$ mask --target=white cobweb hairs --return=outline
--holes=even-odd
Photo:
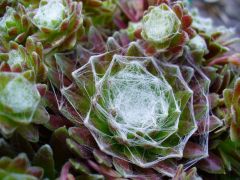
[[[142,167],[155,167],[159,164],[183,164],[188,168],[202,158],[207,156],[208,152],[207,146],[208,140],[208,102],[206,96],[208,92],[209,81],[199,69],[187,61],[180,66],[164,62],[156,64],[156,59],[149,57],[130,57],[119,55],[115,55],[112,61],[107,60],[115,52],[111,52],[103,54],[92,56],[86,64],[73,72],[73,80],[72,85],[62,88],[63,97],[59,102],[63,109],[67,110],[66,99],[77,113],[74,117],[74,122],[78,119],[82,119],[93,135],[101,150],[110,155],[129,161]],[[184,151],[188,145],[189,141],[197,144],[202,149],[201,153],[194,157],[188,158],[184,158]],[[101,123],[108,126],[106,132],[94,122],[94,118],[99,118]],[[81,104],[86,101],[90,104],[88,114]],[[159,130],[163,135],[159,138],[149,135]],[[150,157],[151,147],[155,147],[158,153]],[[156,170],[165,174],[167,172],[163,165]],[[147,66],[146,63],[152,63],[154,68],[152,69]],[[59,73],[65,73],[63,69],[59,69]],[[143,150],[139,152],[139,147],[143,147]],[[186,121],[184,115],[189,118]],[[178,161],[176,158],[182,158]],[[122,143],[121,147],[117,146]],[[198,124],[202,124],[201,128]],[[64,84],[63,79],[61,84]],[[169,109],[172,108],[170,113]]]
[[[94,63],[99,63],[98,59],[105,55],[93,56],[90,61],[96,81],[95,84],[96,92],[92,100],[92,107],[84,121],[84,123],[92,132],[101,149],[107,153],[130,161],[142,167],[148,167],[162,160],[172,157],[182,157],[184,146],[189,138],[196,129],[196,124],[191,123],[190,130],[185,132],[186,136],[182,134],[178,134],[179,118],[181,113],[178,101],[175,98],[172,87],[166,81],[163,74],[155,67],[153,58],[141,57],[143,58],[121,56],[115,55],[106,70],[104,74],[100,74],[98,69],[94,68]],[[112,135],[108,135],[107,132],[100,131],[101,126],[96,127],[94,118],[98,118],[104,124],[108,124],[113,130]],[[130,154],[127,158],[121,153],[114,151],[113,147],[116,139],[120,144],[126,144],[124,152]],[[139,154],[139,147],[144,149],[145,146],[156,148],[159,153],[148,159],[147,154],[151,151],[146,149]],[[188,95],[187,102],[191,95],[191,91],[186,84],[182,83],[184,93]],[[145,67],[147,63],[152,64],[152,71],[156,71],[154,75],[149,72]],[[115,140],[111,141],[111,136]],[[175,145],[171,140],[175,141]],[[154,133],[159,135],[153,135]]]

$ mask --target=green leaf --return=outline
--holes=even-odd
[[[35,165],[43,168],[44,170],[44,177],[51,179],[54,179],[55,177],[55,170],[54,165],[55,167],[53,156],[53,152],[50,146],[49,145],[45,145],[41,147],[35,155],[33,161],[33,165]]]

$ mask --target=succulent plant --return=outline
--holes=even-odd
[[[23,153],[12,159],[8,157],[1,157],[0,160],[0,178],[5,180],[6,179],[11,179],[15,180],[19,179],[34,180],[41,179],[43,176],[43,169],[39,167],[35,167],[30,165],[29,159],[27,158],[26,154]]]
[[[121,53],[117,49],[122,46],[113,38],[108,39],[107,47],[111,48],[111,52],[102,54],[95,56],[91,56],[89,61],[71,74],[75,66],[66,65],[71,61],[68,57],[74,57],[68,53],[67,55],[61,54],[57,55],[57,64],[59,65],[60,73],[59,77],[65,78],[60,80],[58,87],[65,99],[69,101],[76,113],[66,112],[68,104],[60,98],[61,109],[62,114],[68,118],[76,120],[80,118],[92,134],[101,150],[109,155],[123,159],[141,167],[153,167],[160,162],[170,161],[174,164],[179,162],[171,159],[181,157],[185,159],[186,166],[188,166],[197,159],[206,156],[207,149],[205,149],[207,137],[208,104],[205,94],[207,91],[209,80],[199,71],[194,71],[190,64],[185,64],[183,70],[176,65],[160,62],[159,60],[149,57],[144,57],[138,44],[134,43],[130,44],[128,48]],[[198,150],[196,153],[192,150],[196,143],[202,143],[202,147],[197,146]],[[199,86],[191,86],[191,82],[196,80],[197,78],[199,82]],[[195,134],[195,142],[190,142],[189,138]],[[53,84],[59,81],[59,79],[53,79]],[[198,99],[191,89],[191,88],[197,93]],[[159,166],[157,171],[163,171]],[[63,80],[66,78],[70,79],[72,83],[67,80]],[[82,54],[80,48],[79,53]]]
[[[60,177],[60,179],[65,179],[73,177],[88,179],[86,178],[101,179],[114,179],[118,178],[137,179],[159,179],[163,176],[158,172],[153,169],[149,168],[141,168],[128,162],[118,158],[109,156],[99,149],[98,146],[90,132],[87,128],[83,126],[78,127],[73,127],[68,129],[64,128],[60,128],[54,131],[52,142],[54,146],[55,153],[60,153],[57,149],[60,145],[56,142],[60,140],[66,142],[65,144],[61,144],[61,147],[64,148],[66,153],[74,154],[62,167]],[[196,173],[196,168],[193,168],[185,173],[181,164],[178,168],[174,177],[176,179],[180,177],[187,178],[200,178]],[[55,158],[59,160],[59,155]],[[66,146],[70,151],[70,153],[66,148],[65,150]]]
[[[31,30],[31,23],[28,17],[27,18],[25,7],[20,4],[18,4],[17,8],[9,7],[6,8],[6,12],[0,21],[0,37],[2,42],[6,47],[8,42],[8,41],[13,40],[19,43],[21,43],[25,41],[29,34]]]
[[[189,15],[187,10],[185,10],[183,4],[180,2],[173,3],[173,5],[169,2],[162,1],[155,6],[151,6],[148,10],[144,15],[142,19],[142,23],[137,28],[134,35],[138,38],[142,38],[148,43],[152,46],[153,52],[157,51],[164,52],[167,58],[171,58],[173,53],[175,58],[182,55],[184,45],[195,35],[195,32],[191,26],[192,20],[191,16]]]
[[[239,179],[240,157],[239,109],[240,59],[239,49],[235,45],[240,39],[236,37],[234,29],[215,25],[213,21],[200,15],[187,1],[163,0],[50,0],[0,0],[0,179],[58,179],[62,180],[79,179],[198,179]]]
[[[226,178],[239,176],[238,168],[240,167],[236,160],[238,159],[239,143],[239,137],[238,129],[236,123],[237,122],[235,118],[237,118],[235,109],[238,109],[237,104],[233,101],[238,99],[237,94],[238,79],[239,75],[238,74],[237,69],[234,68],[233,64],[237,65],[237,63],[231,63],[234,62],[238,62],[235,54],[231,55],[217,58],[210,63],[211,66],[205,67],[205,73],[210,77],[211,81],[210,92],[212,93],[208,95],[210,101],[212,114],[214,114],[210,120],[210,126],[216,127],[211,130],[212,136],[210,133],[210,145],[211,153],[209,157],[201,161],[197,167],[197,168],[209,173],[214,174],[227,174],[222,177]]]
[[[9,66],[11,70],[11,71],[18,72],[22,72],[30,70],[33,72],[33,79],[37,81],[38,82],[42,82],[46,80],[47,74],[47,68],[44,62],[43,48],[41,43],[39,42],[35,42],[30,36],[26,41],[25,47],[16,43],[12,41],[9,44],[10,48],[9,46],[8,52],[6,52],[0,53],[0,61],[6,62]]]
[[[47,52],[56,48],[60,50],[67,50],[72,48],[76,43],[77,38],[77,34],[82,25],[82,18],[81,11],[82,7],[81,3],[73,1],[63,0],[52,0],[48,1],[44,0],[41,0],[38,8],[30,12],[29,15],[33,24],[38,28],[38,31],[32,35],[36,40],[42,42],[43,45],[46,51]],[[50,12],[49,9],[53,9]]]
[[[162,5],[154,7],[151,9],[149,9],[149,13],[145,14],[143,18],[143,29],[141,34],[144,39],[154,44],[157,48],[162,49],[169,47],[169,45],[174,36],[176,36],[179,32],[179,31],[181,24],[180,20],[176,14],[171,10],[169,6],[165,4],[160,4]],[[159,25],[159,27],[155,26]]]
[[[223,26],[215,26],[212,20],[212,19],[206,17],[202,17],[197,9],[193,9],[195,10],[190,11],[193,21],[192,19],[192,27],[197,31],[201,38],[198,42],[202,44],[204,39],[207,46],[208,52],[205,51],[204,54],[202,51],[198,52],[193,52],[194,57],[197,59],[198,63],[210,63],[220,56],[224,55],[226,52],[230,51],[232,45],[237,42],[239,41],[239,37],[234,36],[235,32],[236,31],[232,28],[227,28]]]
[[[61,175],[60,179],[69,176],[69,175],[84,178],[93,178],[97,179],[112,178],[146,178],[144,177],[153,178],[157,178],[157,174],[159,177],[162,176],[152,169],[144,169],[140,168],[120,159],[111,157],[106,154],[99,149],[89,130],[86,127],[83,126],[79,127],[73,127],[68,130],[61,128],[57,129],[55,132],[59,137],[63,137],[67,131],[66,143],[66,147],[75,155],[63,166]]]
[[[43,85],[36,85],[25,77],[28,77],[28,72],[22,74],[13,72],[0,72],[1,85],[0,92],[1,95],[0,100],[0,124],[1,134],[6,137],[10,137],[16,131],[25,138],[30,141],[34,142],[38,141],[39,136],[38,132],[36,128],[32,123],[41,124],[45,124],[48,120],[48,114],[42,105],[40,104],[41,96],[39,92],[44,92],[45,86]]]

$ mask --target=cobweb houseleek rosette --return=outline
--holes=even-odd
[[[181,123],[182,117],[180,115],[188,112],[183,112],[187,103],[191,98],[192,93],[190,89],[183,84],[183,89],[182,94],[174,94],[171,86],[165,79],[161,72],[154,64],[154,60],[150,58],[146,58],[128,57],[115,55],[105,70],[105,74],[99,77],[98,69],[93,66],[98,66],[99,57],[97,56],[90,59],[89,63],[73,73],[73,75],[80,87],[87,82],[83,82],[85,70],[89,70],[89,66],[93,67],[92,71],[95,81],[95,91],[92,97],[90,109],[84,122],[93,134],[101,149],[107,153],[130,161],[142,167],[146,167],[151,166],[162,160],[172,157],[181,157],[183,147],[190,135],[196,130],[196,126],[195,122],[190,120],[188,130],[180,132],[178,128]],[[178,104],[179,100],[183,102]],[[183,99],[179,99],[181,95]]]
[[[135,60],[144,67],[154,67],[147,69],[149,73],[160,72],[157,76],[157,78],[161,75],[171,87],[177,104],[181,111],[178,127],[185,128],[186,131],[178,130],[163,142],[162,145],[166,144],[170,141],[174,143],[175,140],[168,140],[171,138],[178,133],[182,135],[182,144],[179,142],[184,150],[177,158],[169,157],[165,160],[161,159],[160,162],[150,167],[162,174],[173,177],[179,164],[184,164],[184,168],[188,168],[201,159],[207,156],[208,152],[208,120],[209,108],[208,101],[206,96],[208,92],[209,85],[209,81],[203,73],[196,67],[192,64],[193,60],[188,56],[180,58],[175,62],[167,63],[151,57],[145,57],[144,51],[138,43],[134,42],[127,45],[128,39],[123,33],[115,33],[113,37],[108,38],[107,43],[101,42],[103,48],[104,46],[109,53],[94,56],[95,53],[99,54],[99,49],[92,48],[92,50],[87,50],[83,47],[79,46],[72,52],[55,54],[55,62],[51,66],[49,72],[49,77],[53,86],[59,110],[64,116],[77,125],[82,124],[87,115],[93,113],[97,112],[96,119],[101,115],[102,119],[107,121],[106,114],[110,116],[117,113],[111,109],[103,115],[94,109],[89,110],[93,105],[91,103],[94,97],[99,97],[97,103],[104,107],[101,109],[107,108],[100,103],[104,102],[102,96],[96,96],[97,92],[103,92],[106,98],[106,91],[101,91],[107,87],[106,79],[111,62],[117,61],[113,57],[121,57],[131,64]],[[131,167],[133,162],[139,166],[143,165],[132,161],[139,157],[136,151],[127,157],[122,150],[124,146],[128,147],[127,143],[116,137],[113,133],[120,132],[109,128],[110,132],[109,137],[113,137],[110,141],[104,144],[111,148],[111,140],[116,142],[117,146],[122,147],[111,152],[107,151],[106,153],[114,158],[117,156],[130,162],[123,161]],[[151,139],[144,139],[144,133],[138,132],[136,139],[139,138],[138,143],[142,141],[143,149],[147,151],[153,147],[145,142]],[[114,66],[113,70],[120,71],[124,70],[123,66],[118,67]],[[170,143],[171,148],[177,151],[177,145]],[[100,87],[105,87],[96,89],[97,82],[102,82]],[[100,147],[104,151],[98,138],[96,138]],[[128,136],[130,142],[135,136]],[[113,127],[110,123],[103,127]],[[170,134],[172,129],[164,134]],[[144,65],[144,57],[146,62],[150,62]],[[75,72],[73,77],[72,75],[73,70]],[[97,37],[91,33],[91,36]],[[168,149],[167,153],[172,151]],[[90,57],[91,61],[87,61]],[[162,133],[160,137],[164,136]],[[190,127],[187,129],[184,127]],[[93,131],[89,128],[92,133]]]
[[[77,40],[77,34],[82,26],[83,17],[81,13],[82,9],[82,3],[69,0],[52,0],[48,1],[44,0],[41,0],[38,8],[33,10],[29,14],[29,18],[30,16],[32,22],[38,30],[33,36],[36,40],[41,42],[46,50],[48,52],[58,47],[58,51],[71,49],[75,44]]]
[[[177,16],[170,8],[170,7],[165,4],[155,7],[151,7],[150,6],[149,13],[145,14],[142,21],[143,25],[143,29],[141,34],[144,39],[154,44],[157,48],[164,49],[168,47],[171,39],[179,33],[180,28],[181,24],[180,20]]]
[[[129,29],[129,34],[130,38],[134,33],[135,38],[140,39],[142,44],[147,47],[148,47],[146,52],[151,55],[157,52],[163,54],[165,58],[169,59],[173,57],[180,57],[183,53],[184,47],[189,40],[195,36],[195,32],[191,26],[192,22],[192,18],[188,13],[183,4],[184,3],[178,2],[173,3],[167,2],[159,2],[161,3],[155,6],[150,6],[148,10],[145,13],[140,23],[139,23],[134,26],[134,24],[130,24]]]
[[[7,72],[1,72],[0,75],[2,81],[1,88],[1,115],[3,121],[4,117],[6,118],[4,119],[12,119],[16,121],[24,122],[26,123],[30,121],[33,115],[40,100],[40,96],[38,92],[30,82],[25,78],[17,73]]]
[[[0,132],[4,137],[8,138],[12,136],[15,131],[30,142],[37,142],[39,138],[38,130],[34,124],[44,124],[49,120],[48,114],[43,106],[40,102],[42,93],[44,93],[45,85],[36,84],[29,79],[31,72],[19,73],[8,71],[1,71],[0,74],[1,85],[0,88]]]
[[[59,54],[57,59],[59,78],[53,77],[53,84],[57,83],[61,84],[59,89],[63,96],[58,102],[61,107],[62,114],[74,121],[79,121],[84,120],[84,124],[88,127],[98,143],[100,149],[111,156],[123,159],[142,167],[151,167],[155,164],[155,170],[173,177],[172,173],[167,173],[162,165],[156,162],[168,164],[169,160],[175,168],[180,163],[184,163],[186,168],[190,166],[200,159],[207,156],[208,116],[208,103],[206,95],[208,88],[209,80],[198,70],[187,61],[183,65],[181,59],[181,68],[176,64],[160,62],[153,58],[144,56],[141,52],[140,46],[136,43],[131,43],[128,48],[124,48],[113,38],[108,39],[107,47],[114,51],[107,53],[91,57],[87,64],[74,71],[73,76],[69,73],[78,67],[80,63],[85,61],[82,55],[81,60],[73,58],[76,54]],[[163,109],[161,103],[156,102],[158,95],[162,103],[166,103]],[[67,112],[70,103],[75,113]],[[135,116],[140,121],[128,121],[128,119]],[[158,85],[157,81],[162,81],[165,86]],[[154,115],[159,121],[154,124]],[[71,61],[76,65],[69,66]],[[181,158],[180,162],[174,157]],[[152,104],[151,98],[155,99]],[[78,52],[82,54],[80,48]],[[151,107],[158,110],[152,110]],[[189,140],[190,136],[194,137]],[[78,63],[74,63],[75,59]],[[148,120],[146,124],[145,118]],[[144,106],[139,105],[139,102]],[[68,106],[66,100],[69,102]]]

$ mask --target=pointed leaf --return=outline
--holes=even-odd
[[[33,161],[33,165],[35,165],[43,168],[44,170],[44,176],[48,178],[53,179],[55,178],[55,172],[54,165],[53,152],[50,146],[49,145],[45,145],[41,147],[35,155]]]

